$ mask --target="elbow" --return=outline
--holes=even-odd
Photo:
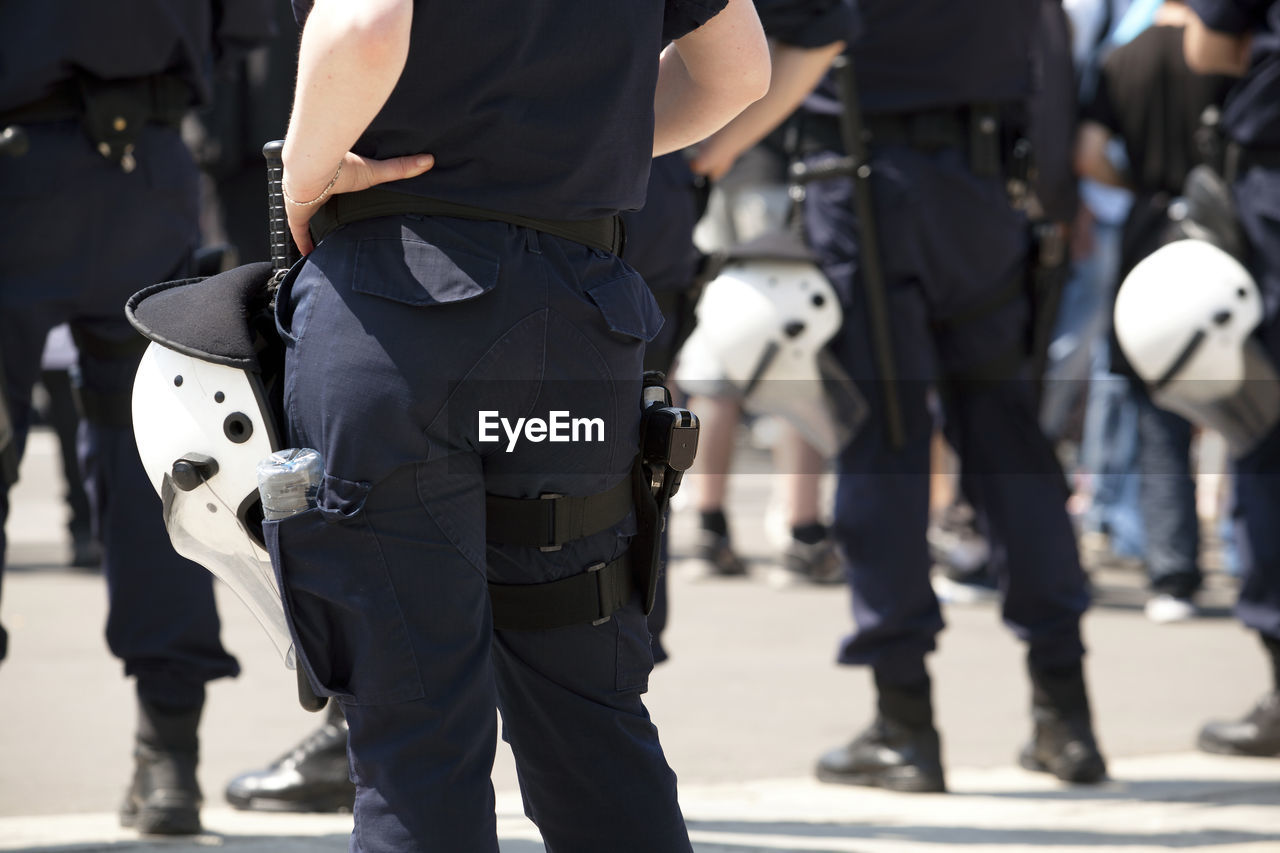
[[[757,60],[747,64],[735,81],[732,96],[739,106],[740,110],[744,109],[768,95],[772,78],[772,69],[769,54],[765,51]]]

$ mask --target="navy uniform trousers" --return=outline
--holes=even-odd
[[[589,496],[628,477],[637,451],[641,362],[644,345],[662,321],[640,276],[613,255],[505,223],[402,216],[358,221],[329,234],[306,260],[278,300],[278,324],[287,344],[285,400],[291,444],[319,449],[328,467],[316,508],[265,526],[300,658],[319,693],[337,697],[349,722],[351,770],[357,789],[351,851],[497,853],[492,772],[499,709],[516,761],[526,809],[553,853],[690,851],[674,780],[641,697],[654,662],[638,595],[603,624],[525,631],[494,629],[486,583],[527,584],[561,579],[621,556],[635,531],[633,519],[551,551],[487,543],[485,494],[535,498],[545,493]],[[603,442],[532,440],[485,442],[479,413],[545,419],[555,410],[604,422]]]
[[[27,125],[31,149],[22,157],[0,157],[0,353],[4,366],[4,382],[21,447],[31,422],[31,390],[37,379],[46,335],[56,325],[68,321],[79,348],[79,372],[86,419],[80,435],[86,483],[102,538],[110,607],[106,633],[110,649],[137,679],[139,696],[171,707],[190,708],[202,702],[206,681],[239,673],[237,663],[221,646],[210,573],[174,553],[163,525],[159,499],[146,477],[136,450],[128,408],[132,383],[145,341],[127,323],[122,309],[127,298],[142,287],[183,273],[198,239],[196,170],[175,128],[146,127],[136,149],[137,169],[128,175],[98,154],[76,121]],[[0,488],[0,529],[8,512],[8,493]],[[0,630],[0,657],[4,652],[4,633]]]
[[[871,407],[862,429],[839,455],[834,532],[845,556],[856,629],[842,644],[841,663],[871,665],[882,684],[912,684],[925,678],[924,659],[944,623],[929,580],[930,559],[926,543],[929,503],[930,440],[934,422],[928,391],[937,382],[946,436],[959,455],[963,490],[985,522],[1003,598],[1003,620],[1027,645],[1032,666],[1054,667],[1075,664],[1084,653],[1078,623],[1089,599],[1065,505],[1064,483],[1051,447],[1038,428],[1032,385],[1024,376],[988,381],[965,381],[1002,363],[1026,338],[1030,305],[1017,282],[1024,276],[1029,240],[1025,220],[1009,206],[1001,180],[975,178],[959,149],[927,154],[899,145],[873,149],[873,193],[905,431],[905,446],[894,450],[885,431],[883,386],[874,359],[858,264],[857,226],[850,180],[825,181],[808,187],[804,217],[809,239],[844,303],[846,318],[833,350]]]
[[[1238,538],[1243,567],[1243,577],[1236,608],[1237,615],[1245,625],[1276,642],[1280,642],[1280,523],[1280,426],[1253,451],[1236,462],[1237,517],[1243,534]],[[1263,297],[1264,321],[1261,336],[1275,363],[1280,365],[1280,169],[1253,167],[1239,176],[1234,187],[1240,219],[1252,249],[1250,267]]]

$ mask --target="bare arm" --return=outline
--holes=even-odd
[[[317,0],[308,18],[302,35],[295,100],[283,152],[285,193],[295,201],[304,202],[342,192],[357,191],[379,183],[406,178],[426,171],[434,163],[428,154],[378,161],[362,158],[349,152],[351,147],[382,108],[403,71],[408,56],[413,0]],[[306,224],[321,205],[286,204],[290,228],[296,243],[304,254],[313,248]],[[337,181],[326,190],[341,163],[342,169]]]
[[[844,46],[843,41],[816,48],[804,48],[771,42],[772,75],[768,93],[697,146],[697,152],[691,164],[694,171],[716,180],[722,177],[742,153],[757,143],[787,118],[813,89]]]
[[[1188,17],[1183,40],[1183,52],[1188,66],[1198,74],[1219,74],[1240,77],[1247,73],[1249,67],[1252,33],[1234,34],[1209,29],[1193,11]]]
[[[1087,120],[1081,123],[1077,136],[1074,154],[1074,163],[1077,174],[1111,186],[1128,187],[1128,181],[1115,167],[1107,156],[1106,149],[1112,135],[1111,131],[1103,125],[1093,121]]]
[[[770,68],[767,43],[751,0],[729,0],[727,7],[701,27],[674,42],[662,55],[654,104],[655,114],[654,156],[679,150],[703,139],[726,124],[750,104],[764,96],[769,87]]]

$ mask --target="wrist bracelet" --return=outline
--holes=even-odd
[[[284,187],[283,180],[281,183],[281,192],[285,201],[296,206],[303,207],[312,206],[323,202],[328,196],[335,185],[341,174],[343,166],[343,162],[340,162],[333,177],[321,193],[313,200],[304,202],[298,201],[292,198]]]

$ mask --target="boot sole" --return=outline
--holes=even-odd
[[[292,813],[350,813],[353,807],[354,791],[343,793],[335,792],[331,794],[319,795],[307,800],[294,801],[258,796],[243,796],[227,794],[225,799],[235,809],[245,811],[281,812]]]
[[[1280,744],[1269,744],[1254,750],[1250,750],[1218,741],[1199,737],[1197,741],[1197,748],[1201,751],[1214,754],[1247,757],[1273,757],[1280,756]]]
[[[165,809],[144,807],[135,812],[121,812],[120,823],[122,827],[133,829],[141,834],[154,835],[195,835],[203,832],[198,810],[192,809]]]
[[[947,789],[943,779],[916,775],[900,776],[873,774],[844,774],[819,768],[815,773],[821,782],[879,788],[904,793],[945,793]]]
[[[1019,765],[1026,770],[1051,774],[1060,780],[1072,784],[1096,784],[1106,781],[1107,775],[1105,764],[1101,761],[1091,761],[1072,771],[1063,771],[1055,768],[1031,755],[1021,754],[1019,758]]]

